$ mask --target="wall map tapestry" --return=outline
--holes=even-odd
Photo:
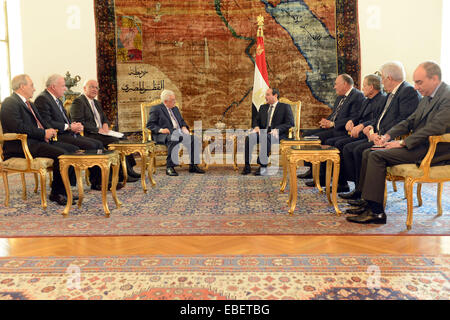
[[[302,100],[302,127],[315,127],[320,118],[329,114],[335,98],[334,81],[336,74],[346,72],[353,76],[358,87],[360,80],[360,56],[357,17],[357,0],[249,0],[243,1],[221,0],[194,0],[188,1],[166,0],[95,0],[98,55],[98,74],[100,86],[100,98],[111,120],[117,123],[120,131],[131,132],[140,130],[140,102],[157,99],[164,88],[175,91],[185,119],[191,127],[196,120],[202,120],[202,128],[211,128],[226,113],[223,121],[231,128],[249,128],[251,119],[251,94],[253,82],[257,21],[259,14],[264,17],[264,30],[266,57],[270,85],[279,88],[283,96],[295,101]]]

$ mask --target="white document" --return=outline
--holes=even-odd
[[[118,138],[122,138],[124,135],[123,133],[112,130],[110,130],[105,134],[106,133],[102,133],[100,134],[111,136]]]

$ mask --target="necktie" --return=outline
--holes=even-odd
[[[387,100],[386,104],[382,113],[378,121],[377,125],[377,129],[378,133],[380,131],[380,127],[381,121],[385,114],[394,96],[392,93],[390,93]]]
[[[268,127],[271,127],[272,117],[274,106],[272,105],[270,105],[268,112]]]
[[[171,108],[168,108],[169,114],[170,116],[175,129],[180,129],[180,126],[178,121],[174,115],[174,114]]]
[[[65,111],[64,113],[62,102],[58,99],[56,99],[57,105],[58,105],[60,110],[62,114],[66,124],[70,124],[70,123],[67,117],[66,116]]]
[[[335,121],[340,110],[341,109],[344,102],[346,98],[346,96],[344,96],[340,101],[338,105],[334,111],[332,116],[331,119],[332,122],[336,122]]]
[[[38,119],[36,115],[33,110],[29,101],[26,101],[26,104],[29,109],[32,113],[37,123],[38,127],[38,128],[43,129],[44,129],[43,125],[41,123]]]
[[[95,106],[94,101],[95,100],[91,100],[91,103],[90,103],[92,111],[94,115],[95,121],[98,129],[102,127],[101,119],[100,121],[100,116]]]

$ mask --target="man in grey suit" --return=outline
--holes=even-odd
[[[360,186],[362,186],[362,198],[366,201],[365,210],[359,215],[346,218],[350,222],[366,224],[370,223],[381,224],[386,224],[386,216],[383,206],[385,183],[386,167],[406,163],[416,163],[421,161],[427,153],[429,145],[428,138],[435,135],[441,135],[450,132],[450,86],[441,81],[441,69],[436,63],[427,61],[419,65],[414,73],[415,87],[424,97],[420,102],[415,112],[406,119],[393,127],[384,135],[375,141],[375,145],[382,147],[384,149],[375,151],[369,149],[364,151],[360,179]],[[450,160],[450,143],[442,143],[437,146],[433,162],[434,164]],[[391,140],[407,133],[411,133],[405,140]]]

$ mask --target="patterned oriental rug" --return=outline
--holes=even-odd
[[[301,255],[263,256],[254,255],[250,256],[143,256],[40,258],[0,258],[0,299],[17,300],[60,300],[74,299],[81,300],[117,299],[126,300],[275,300],[281,299],[294,300],[370,300],[374,299],[389,300],[413,300],[417,299],[446,300],[450,298],[449,276],[450,256],[392,255]]]
[[[39,194],[33,194],[34,180],[31,175],[27,176],[28,200],[21,200],[21,184],[19,175],[11,176],[9,182],[11,192],[10,207],[4,207],[4,189],[0,188],[0,237],[97,236],[180,235],[450,235],[450,188],[449,184],[444,185],[442,201],[444,214],[440,217],[436,217],[436,185],[427,184],[422,187],[423,207],[417,207],[417,199],[414,200],[414,218],[412,230],[406,231],[406,201],[403,197],[403,183],[398,183],[398,192],[392,192],[392,185],[388,183],[388,198],[386,210],[388,216],[386,225],[361,225],[347,222],[345,213],[337,217],[333,207],[329,206],[325,194],[320,194],[317,189],[307,187],[299,180],[300,190],[296,209],[293,215],[289,216],[287,204],[288,193],[279,193],[281,172],[266,177],[244,176],[230,168],[224,167],[211,167],[205,175],[190,174],[187,167],[178,169],[179,177],[170,177],[165,175],[164,168],[158,168],[155,178],[157,185],[144,194],[140,182],[130,183],[124,188],[118,191],[118,197],[124,205],[117,209],[110,193],[107,198],[111,214],[110,218],[105,218],[102,205],[100,192],[91,190],[85,186],[85,197],[82,207],[73,206],[68,217],[63,219],[62,212],[64,208],[50,201],[47,210],[42,210]],[[340,198],[339,206],[342,211],[350,207]]]

